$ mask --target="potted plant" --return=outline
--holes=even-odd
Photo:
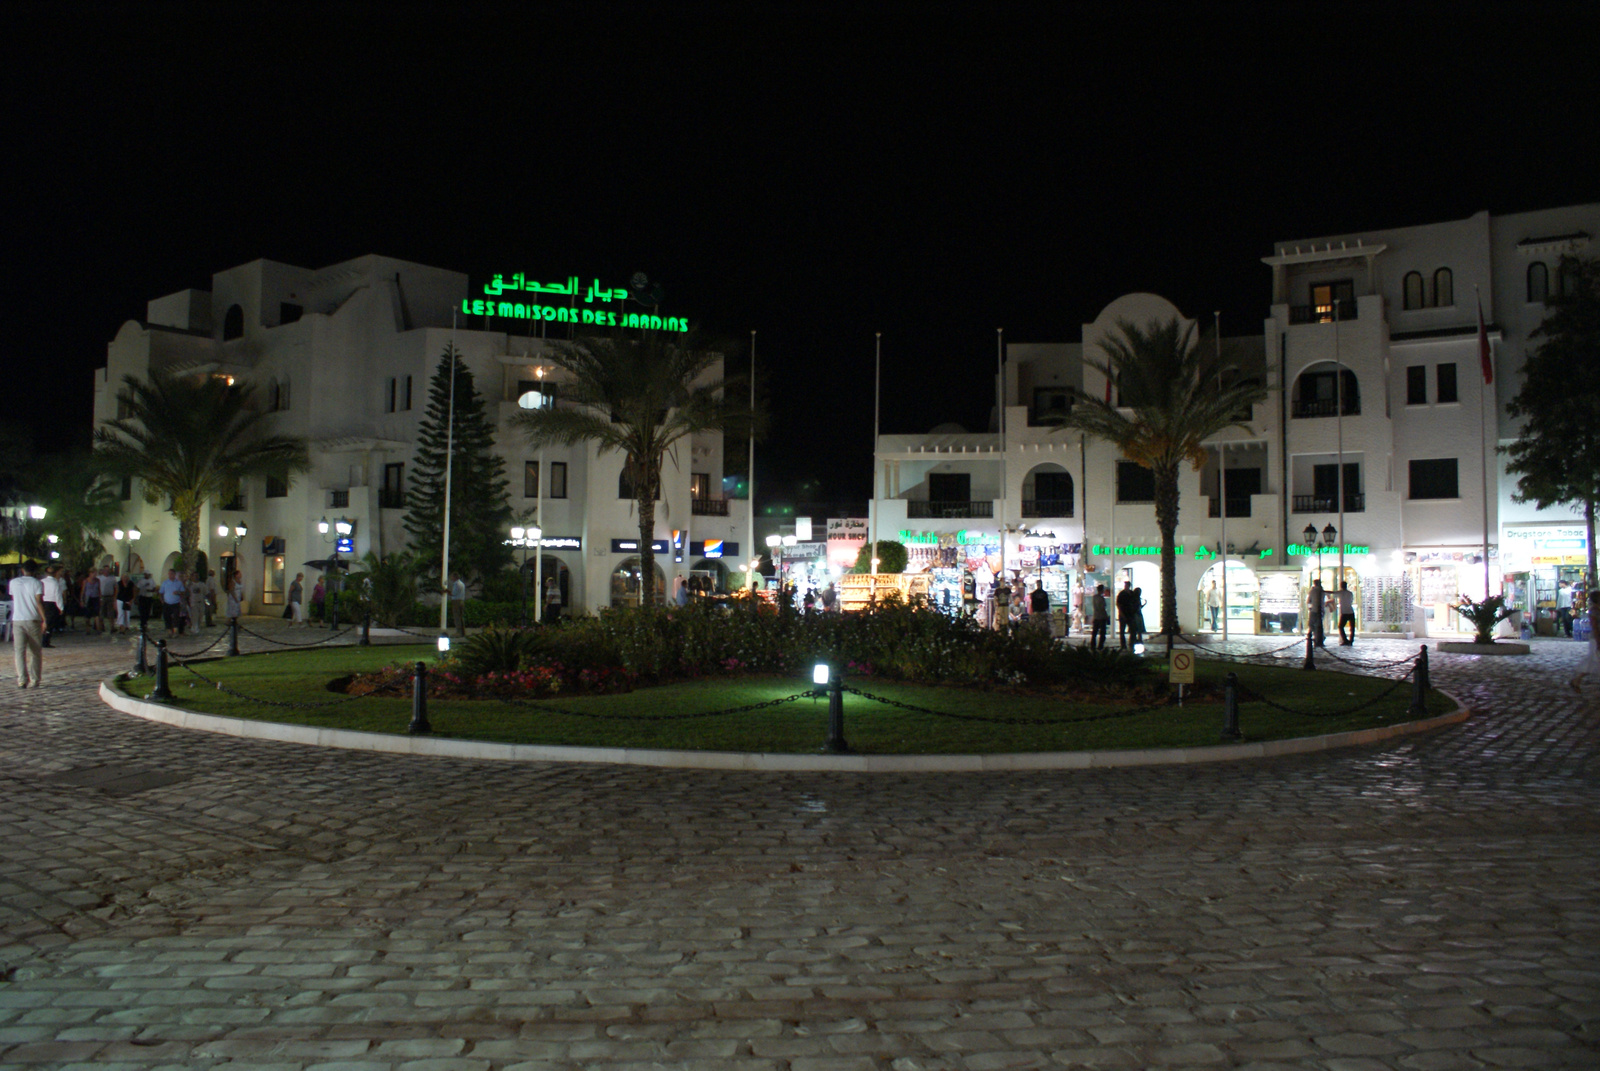
[[[1490,645],[1495,642],[1491,632],[1499,622],[1509,618],[1517,611],[1513,608],[1506,608],[1504,595],[1493,595],[1481,601],[1475,601],[1467,596],[1462,596],[1459,604],[1453,607],[1462,617],[1472,622],[1475,628],[1474,644]]]

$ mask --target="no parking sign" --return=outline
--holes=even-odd
[[[1175,684],[1193,684],[1195,679],[1194,668],[1194,653],[1186,651],[1174,651],[1171,657],[1169,677],[1169,682]]]

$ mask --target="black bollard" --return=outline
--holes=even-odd
[[[230,637],[229,648],[227,652],[227,656],[237,656],[240,654],[238,643],[239,622],[237,617],[230,619]]]
[[[166,702],[174,700],[168,684],[168,653],[166,641],[162,639],[157,639],[157,656],[155,670],[155,684],[148,697],[152,701]]]
[[[147,635],[141,631],[136,644],[136,661],[133,671],[133,675],[142,676],[147,674],[151,671],[146,656],[147,642]]]
[[[1225,678],[1225,726],[1222,733],[1222,739],[1237,741],[1243,737],[1239,727],[1239,722],[1237,698],[1237,673],[1229,672]]]
[[[1413,671],[1413,687],[1412,700],[1407,712],[1409,716],[1416,718],[1426,717],[1427,712],[1426,699],[1430,687],[1428,653],[1426,645],[1422,646]]]
[[[370,613],[365,616],[359,643],[360,646],[370,646],[370,637],[371,617]]]
[[[829,753],[839,754],[848,753],[850,749],[844,737],[843,726],[843,700],[842,681],[836,674],[827,685],[828,697],[828,728],[823,750]]]
[[[431,728],[426,713],[427,669],[425,663],[418,661],[415,666],[412,720],[408,728],[409,733],[415,735],[431,734]]]
[[[1313,634],[1308,631],[1306,641],[1306,653],[1302,669],[1313,670],[1316,668],[1314,663],[1313,652]]]

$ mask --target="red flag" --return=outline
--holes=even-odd
[[[1482,374],[1485,385],[1493,384],[1493,366],[1489,341],[1481,307],[1481,296],[1477,301],[1478,323],[1478,340]]]
[[[1105,404],[1109,406],[1112,402],[1113,392],[1113,379],[1108,372],[1107,379],[1105,397]]]

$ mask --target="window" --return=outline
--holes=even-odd
[[[966,502],[971,500],[971,476],[967,473],[930,473],[928,477],[929,500],[935,502]]]
[[[282,555],[264,557],[263,569],[262,602],[269,605],[283,605],[285,601],[285,560]]]
[[[525,461],[524,472],[524,498],[539,498],[539,488],[540,462],[536,461]]]
[[[236,304],[229,307],[225,314],[223,329],[223,341],[228,341],[240,338],[243,334],[243,311],[240,305]]]
[[[1548,267],[1542,262],[1535,261],[1528,266],[1527,273],[1527,301],[1531,303],[1543,303],[1549,297],[1549,290]]]
[[[386,396],[385,411],[390,413],[397,412],[397,380],[393,377],[386,378],[385,390]]]
[[[1314,284],[1310,287],[1310,293],[1313,321],[1318,322],[1330,322],[1336,320],[1355,319],[1353,284],[1353,280],[1339,280],[1326,283]]]
[[[1051,388],[1035,388],[1033,392],[1033,404],[1030,414],[1029,424],[1036,426],[1062,425],[1071,411],[1073,397],[1071,389],[1050,387]]]
[[[700,501],[707,499],[710,495],[710,479],[708,473],[691,473],[690,490],[692,500]]]
[[[1340,414],[1340,404],[1342,401],[1342,415],[1360,415],[1360,404],[1358,382],[1353,372],[1347,368],[1341,369],[1339,379],[1335,379],[1335,371],[1331,369],[1303,372],[1297,381],[1298,396],[1295,400],[1293,414],[1296,418],[1311,417],[1332,417]]]
[[[1446,307],[1454,306],[1453,287],[1453,272],[1448,268],[1439,268],[1434,274],[1434,281],[1433,306]]]
[[[1454,458],[1410,460],[1409,465],[1409,497],[1414,500],[1435,499],[1459,499],[1458,476],[1458,460]]]
[[[411,411],[413,404],[413,377],[409,375],[404,377],[403,390],[403,403],[401,408],[405,411]]]
[[[265,498],[282,498],[287,496],[288,488],[287,478],[276,476],[266,476],[265,481]]]
[[[1120,460],[1117,464],[1117,502],[1122,503],[1144,503],[1153,502],[1155,498],[1154,478],[1152,470],[1135,462]]]
[[[403,463],[389,463],[384,466],[383,483],[380,489],[380,508],[393,509],[404,508]]]
[[[1405,275],[1403,283],[1403,309],[1408,310],[1424,308],[1425,300],[1423,279],[1420,272],[1412,271]]]
[[[556,385],[539,379],[533,380],[519,380],[517,386],[517,402],[520,408],[527,409],[553,408],[556,396]]]
[[[565,499],[567,495],[567,462],[550,462],[549,467],[550,474],[549,487],[549,497],[553,499]]]
[[[287,302],[280,302],[279,325],[291,324],[300,320],[303,314],[303,306]]]
[[[1407,366],[1407,390],[1406,405],[1425,405],[1427,401],[1426,392],[1426,365],[1421,365]]]
[[[347,488],[343,490],[331,490],[329,493],[329,500],[328,507],[334,509],[346,509],[349,505],[349,492]]]
[[[1436,375],[1436,403],[1454,403],[1458,401],[1456,366],[1454,362],[1438,364],[1435,369]]]
[[[218,509],[230,511],[243,511],[248,509],[248,498],[242,484],[234,495],[221,503]]]
[[[125,475],[120,478],[118,494],[119,500],[124,502],[131,501],[132,495],[132,477]]]

